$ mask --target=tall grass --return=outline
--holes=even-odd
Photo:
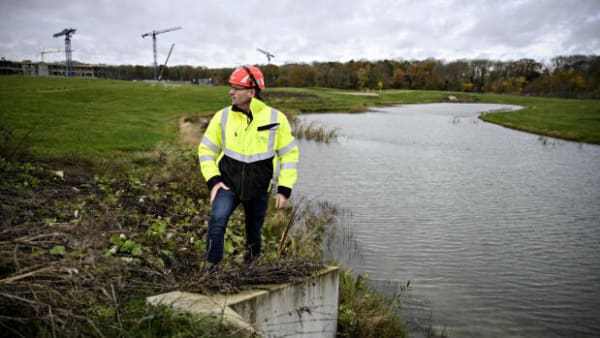
[[[308,123],[299,121],[295,125],[295,136],[299,139],[314,140],[320,142],[329,143],[336,140],[338,136],[337,129],[327,129],[316,121],[312,121]]]
[[[340,274],[340,293],[338,317],[338,336],[343,337],[407,337],[408,333],[404,324],[395,313],[399,306],[398,297],[386,298],[379,295],[369,285],[364,275],[353,277],[350,271],[346,271],[342,270]]]
[[[217,317],[206,316],[202,317],[193,315],[188,312],[175,311],[171,306],[163,305],[157,306],[144,306],[139,313],[137,318],[132,318],[124,323],[123,327],[113,333],[116,336],[132,338],[192,337],[220,338],[239,337],[246,337],[237,328],[224,326]],[[110,318],[105,318],[105,320],[110,320]]]

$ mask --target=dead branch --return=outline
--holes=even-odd
[[[6,278],[0,280],[0,284],[7,284],[12,283],[19,280],[33,276],[40,275],[47,272],[53,272],[56,270],[56,266],[46,266],[48,267],[40,268],[40,269],[14,276]]]

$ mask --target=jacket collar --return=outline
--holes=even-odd
[[[253,112],[256,113],[261,111],[268,106],[262,101],[258,99],[254,98],[252,98],[250,103],[249,110],[247,112],[235,105],[232,106],[232,110],[238,112],[242,113],[249,117],[252,121],[253,116]]]

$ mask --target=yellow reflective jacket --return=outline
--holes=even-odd
[[[241,200],[247,200],[255,197],[260,193],[270,191],[273,182],[278,185],[278,192],[288,197],[297,179],[299,151],[288,120],[284,114],[270,107],[260,100],[253,98],[250,104],[250,114],[248,115],[232,106],[227,107],[215,114],[208,126],[198,149],[198,153],[201,171],[210,189],[219,182],[223,182],[235,192]]]

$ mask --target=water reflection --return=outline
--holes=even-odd
[[[333,202],[342,210],[336,226],[346,240],[333,255],[358,273],[368,272],[372,280],[411,281],[414,306],[430,317],[436,327],[447,329],[452,336],[516,336],[531,337],[600,335],[600,317],[595,311],[600,305],[600,176],[600,147],[544,138],[482,122],[477,117],[480,113],[505,107],[496,105],[474,104],[433,104],[390,107],[363,114],[317,114],[302,116],[308,121],[317,120],[331,128],[338,128],[340,137],[337,143],[323,144],[301,141],[301,165],[297,193],[308,198]]]

